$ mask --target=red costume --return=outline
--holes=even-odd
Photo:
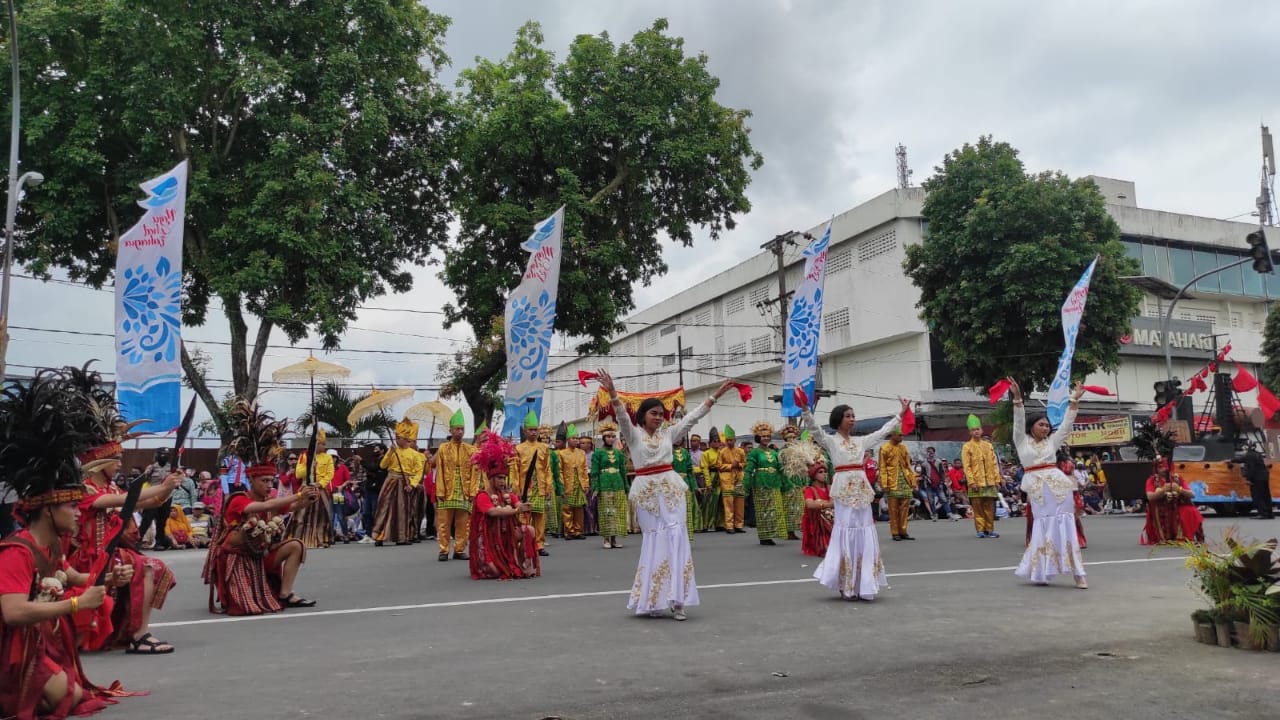
[[[822,509],[811,509],[806,506],[802,520],[802,552],[806,555],[825,558],[832,531],[833,521],[832,508]],[[829,488],[812,485],[804,489],[804,497],[806,501],[811,500],[830,501]]]
[[[102,621],[87,625],[81,617],[76,617],[81,630],[80,645],[82,649],[91,651],[127,647],[142,624],[142,607],[144,599],[144,573],[148,567],[154,574],[154,592],[151,605],[153,609],[162,610],[168,591],[177,584],[174,573],[161,561],[138,552],[138,538],[136,526],[130,517],[125,537],[115,553],[115,562],[132,566],[136,580],[123,589],[113,589],[111,593],[114,600],[109,627],[102,627]],[[81,514],[78,532],[72,542],[72,550],[69,560],[72,567],[82,573],[94,573],[103,566],[102,555],[105,546],[123,526],[118,510],[93,508],[94,501],[105,495],[122,493],[112,485],[104,488],[87,478],[85,484],[86,495],[79,503]]]
[[[486,512],[495,507],[513,507],[519,504],[519,498],[513,493],[501,493],[478,492],[474,501],[471,516],[469,559],[471,578],[476,579],[516,579],[540,576],[540,559],[533,530],[530,526],[520,524],[516,515],[490,516]]]
[[[1174,499],[1163,498],[1148,501],[1145,526],[1140,536],[1140,544],[1149,545],[1173,543],[1191,540],[1198,542],[1204,542],[1203,516],[1190,499],[1179,493]],[[1159,485],[1163,485],[1163,478],[1153,474],[1148,480],[1146,486],[1146,493],[1155,493]],[[1181,477],[1174,475],[1174,484],[1185,491],[1190,489]]]
[[[300,540],[289,539],[277,544],[269,531],[257,537],[243,529],[246,523],[270,525],[272,514],[249,515],[245,510],[254,500],[248,493],[233,493],[226,503],[217,535],[211,543],[202,576],[206,584],[210,585],[209,610],[216,613],[215,603],[219,604],[228,615],[239,616],[279,612],[284,607],[279,599],[280,581],[279,564],[276,558],[280,547],[287,543],[302,544]]]

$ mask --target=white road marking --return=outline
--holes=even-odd
[[[382,606],[301,612],[293,611],[284,613],[234,617],[221,616],[198,620],[151,623],[150,628],[168,628],[250,621],[294,619],[425,609],[501,604],[577,598],[586,598],[630,595],[631,590],[610,590],[585,592],[437,602],[407,605]],[[1017,566],[996,567],[889,573],[888,578],[906,578],[1000,572],[1012,572]],[[721,589],[811,583],[816,581],[811,577],[795,579],[770,580],[698,585],[698,591]],[[1153,557],[1090,562],[1086,564],[1086,568],[1101,566],[1168,561],[1185,561],[1184,557]]]

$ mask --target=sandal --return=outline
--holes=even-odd
[[[309,608],[316,606],[316,601],[307,600],[299,597],[295,594],[291,593],[288,597],[278,598],[279,602],[286,608]]]
[[[172,645],[156,640],[150,633],[146,633],[142,636],[131,640],[125,651],[128,654],[159,655],[172,653],[176,650]]]

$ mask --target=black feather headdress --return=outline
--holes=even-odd
[[[241,400],[236,402],[230,417],[233,437],[227,449],[239,457],[246,466],[246,473],[251,477],[276,474],[275,461],[283,449],[283,437],[288,425],[288,419],[278,420],[268,411],[260,409],[256,403]]]
[[[63,370],[42,369],[28,382],[8,382],[0,392],[0,476],[13,487],[21,499],[20,508],[25,510],[77,500],[83,496],[82,471],[76,455],[91,443],[91,433],[86,429],[93,425],[90,406]]]

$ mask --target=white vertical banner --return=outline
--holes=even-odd
[[[1085,309],[1091,280],[1097,261],[1096,256],[1071,291],[1062,305],[1061,314],[1064,337],[1064,349],[1047,396],[1047,407],[1046,414],[1052,426],[1059,426],[1064,419],[1069,401],[1071,378],[1072,362],[1080,325]]]
[[[822,317],[825,270],[832,223],[829,222],[820,238],[812,240],[802,253],[805,258],[804,276],[794,295],[788,314],[785,331],[785,346],[783,372],[782,413],[783,417],[799,417],[802,409],[794,403],[794,388],[802,388],[811,402],[816,400],[816,376]]]
[[[564,210],[563,205],[556,213],[536,225],[533,233],[521,248],[531,253],[521,284],[510,294],[505,308],[504,325],[507,366],[503,435],[518,434],[524,417],[531,410],[540,417],[555,318],[562,249]]]
[[[137,430],[163,433],[171,431],[180,424],[182,251],[183,247],[188,163],[184,160],[167,173],[140,184],[147,197],[137,203],[146,211],[141,220],[119,238],[115,276],[116,389],[121,413],[127,421],[150,420]]]

